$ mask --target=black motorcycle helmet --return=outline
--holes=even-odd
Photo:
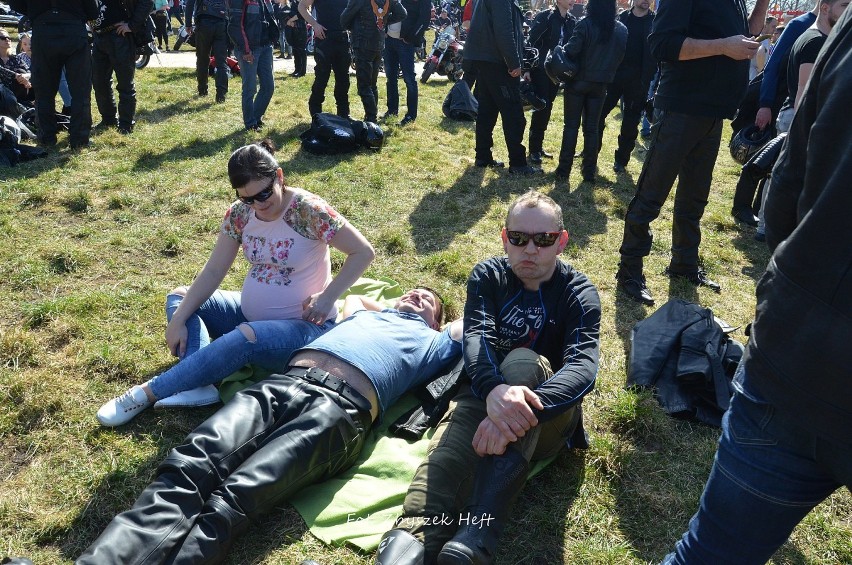
[[[373,150],[379,150],[383,147],[384,133],[381,127],[377,124],[373,122],[352,120],[354,134],[359,144]]]
[[[532,109],[532,111],[536,111],[544,109],[547,104],[547,100],[537,95],[531,82],[523,81],[522,79],[520,86],[520,92],[524,110]]]
[[[773,132],[771,127],[767,127],[762,130],[753,124],[749,124],[732,136],[729,147],[732,158],[739,164],[744,165],[747,163],[751,156],[755,154],[774,137]]]
[[[548,53],[544,65],[546,73],[553,83],[558,85],[564,82],[571,80],[576,75],[579,70],[578,64],[569,59],[565,54],[561,45],[558,45]]]

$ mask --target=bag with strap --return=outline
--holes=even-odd
[[[456,82],[445,98],[442,107],[443,112],[446,117],[456,120],[465,121],[476,121],[478,114],[478,102],[471,92],[469,87],[465,81],[461,80]]]

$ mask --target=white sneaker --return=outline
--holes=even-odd
[[[197,388],[180,392],[166,398],[157,401],[154,405],[155,409],[161,409],[185,407],[194,407],[214,404],[220,402],[220,398],[218,390],[214,385],[207,385]]]
[[[143,410],[149,407],[153,404],[148,398],[145,392],[139,385],[133,387],[120,396],[109,401],[100,408],[97,413],[97,418],[102,425],[110,427],[114,427],[127,423]]]

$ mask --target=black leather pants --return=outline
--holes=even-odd
[[[255,520],[302,488],[329,478],[349,467],[358,457],[371,422],[368,401],[345,398],[333,391],[290,376],[275,375],[237,394],[228,404],[193,431],[182,445],[174,449],[158,468],[157,477],[143,492],[131,509],[115,517],[102,534],[75,563],[81,564],[216,563],[223,561],[235,537],[247,528],[250,520]]]

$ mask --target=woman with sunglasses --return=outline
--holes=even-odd
[[[230,157],[227,170],[238,199],[229,207],[210,258],[190,288],[176,287],[166,298],[167,329],[166,338],[170,352],[181,360],[168,370],[102,405],[96,416],[105,427],[122,425],[156,402],[158,407],[195,406],[219,401],[214,384],[248,364],[273,371],[285,367],[291,353],[333,327],[337,312],[335,302],[361,275],[374,257],[373,248],[363,235],[317,195],[285,184],[283,173],[272,153],[271,141],[239,148]],[[240,293],[218,289],[241,248],[250,265]],[[336,277],[331,276],[329,245],[347,255]]]

